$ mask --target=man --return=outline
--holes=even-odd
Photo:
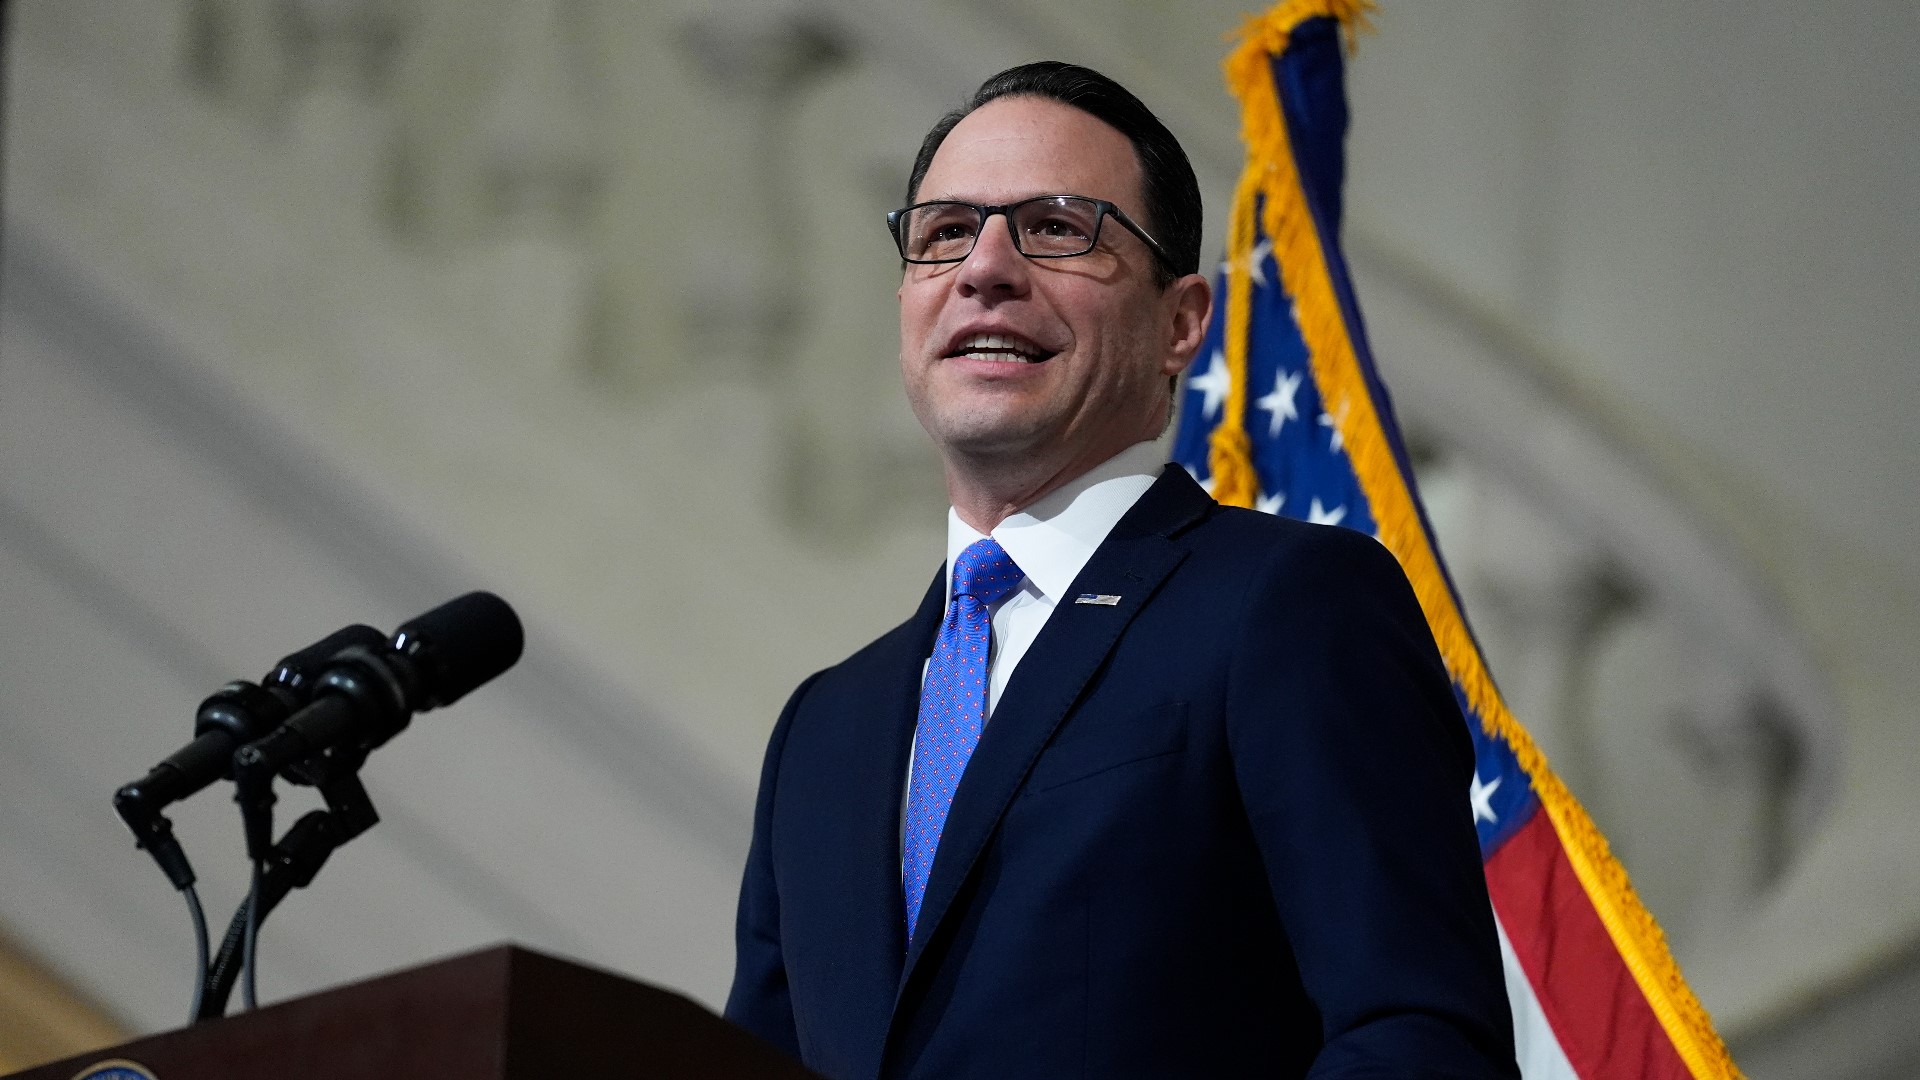
[[[1198,267],[1200,195],[1185,156],[1167,130],[1122,87],[1089,70],[1046,62],[998,74],[927,136],[892,228],[903,260],[900,361],[909,400],[942,456],[950,500],[948,562],[911,620],[797,689],[770,738],[739,909],[737,971],[726,1014],[830,1077],[1516,1076],[1496,937],[1467,804],[1472,752],[1447,678],[1410,588],[1390,554],[1363,534],[1219,507],[1180,468],[1163,468],[1152,443],[1169,422],[1170,384],[1200,347],[1211,299]]]

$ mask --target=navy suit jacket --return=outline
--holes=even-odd
[[[902,797],[923,669],[943,614],[944,578],[936,578],[913,618],[796,690],[770,737],[738,912],[736,973],[726,1015],[835,1080],[907,1077],[1517,1077],[1497,941],[1467,797],[1473,754],[1449,681],[1406,577],[1387,550],[1362,534],[1218,506],[1181,469],[1170,467],[1114,528],[1070,590],[1121,597],[1113,606],[1061,603],[1014,672],[958,785],[934,862],[915,938],[905,940],[900,848]]]

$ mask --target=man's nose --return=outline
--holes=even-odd
[[[1030,282],[1031,263],[1017,248],[1005,215],[996,214],[983,221],[974,248],[961,265],[955,284],[961,295],[1014,296],[1025,294]]]

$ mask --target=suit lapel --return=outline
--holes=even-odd
[[[908,945],[900,986],[904,991],[918,961],[1038,755],[1142,606],[1185,556],[1185,550],[1169,538],[1214,504],[1181,468],[1170,466],[1121,520],[1079,574],[1016,669],[958,784],[931,871],[914,939]],[[1112,604],[1074,604],[1071,598],[1086,593],[1120,598]]]
[[[930,654],[943,612],[945,593],[945,567],[934,579],[915,615],[885,638],[868,671],[873,690],[869,714],[878,721],[877,729],[865,729],[863,736],[874,741],[865,747],[849,748],[848,763],[853,769],[849,793],[854,811],[848,822],[857,872],[849,872],[846,880],[859,886],[848,891],[850,927],[885,927],[882,932],[849,935],[862,955],[847,958],[851,966],[870,973],[882,1017],[899,981],[905,944],[904,904],[900,875],[900,818],[910,744],[917,718],[922,662]]]

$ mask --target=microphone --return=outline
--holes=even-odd
[[[139,846],[150,851],[177,888],[185,888],[195,880],[160,810],[230,775],[234,750],[269,733],[309,698],[315,678],[331,660],[348,649],[383,643],[379,631],[356,623],[282,659],[259,684],[233,681],[202,702],[196,712],[194,740],[154,767],[145,777],[121,787],[114,796],[114,806],[138,839]]]
[[[407,726],[413,713],[450,705],[517,663],[523,648],[523,628],[510,606],[491,593],[473,592],[405,622],[389,641],[376,629],[356,623],[282,659],[259,683],[231,682],[203,701],[195,714],[195,739],[115,794],[115,808],[188,903],[196,931],[196,983],[193,1012],[196,1020],[219,1016],[232,981],[233,948],[224,944],[220,967],[209,967],[206,926],[192,867],[161,810],[224,777],[234,780],[254,881],[228,936],[243,943],[247,1005],[253,1006],[254,954],[260,920],[292,888],[306,885],[332,851],[379,821],[356,773],[368,754]],[[277,848],[272,842],[273,778],[281,772],[294,782],[317,786],[328,807],[303,818]]]
[[[510,605],[489,592],[474,592],[454,599],[399,626],[390,644],[352,646],[335,656],[313,680],[312,701],[271,732],[243,746],[233,756],[233,775],[243,788],[258,788],[274,774],[338,747],[363,756],[406,728],[413,714],[449,705],[510,668],[523,653],[523,630]]]
[[[521,657],[524,642],[522,626],[511,606],[493,593],[474,592],[455,599],[396,628],[391,647],[408,660],[419,677],[420,702],[410,705],[414,712],[449,706],[471,691],[505,672]]]

